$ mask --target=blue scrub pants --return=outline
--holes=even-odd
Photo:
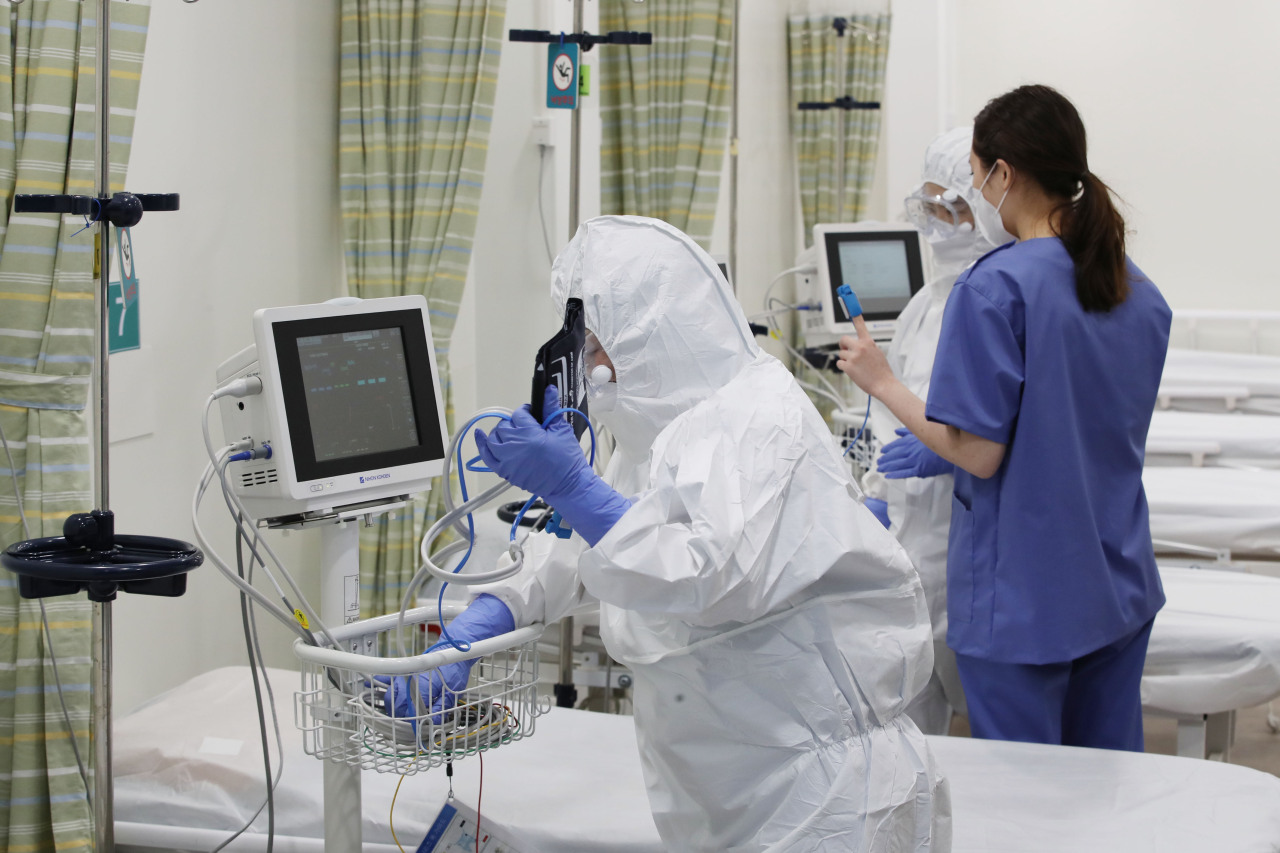
[[[1153,619],[1120,640],[1082,657],[1062,663],[1040,664],[1001,663],[957,653],[957,663],[967,702],[970,727],[975,738],[1114,749],[1141,752],[1144,747],[1140,684]]]

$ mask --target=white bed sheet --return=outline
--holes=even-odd
[[[1204,453],[1204,465],[1245,465],[1270,469],[1280,468],[1280,416],[1234,413],[1216,413],[1156,410],[1153,415],[1147,439],[1146,465],[1168,464],[1186,467],[1190,464],[1192,449]],[[1204,452],[1209,447],[1217,449]]]
[[[1168,351],[1161,381],[1160,406],[1187,411],[1223,411],[1227,408],[1221,400],[1180,395],[1179,391],[1216,392],[1225,389],[1243,389],[1248,396],[1237,401],[1236,410],[1266,414],[1280,414],[1280,356],[1216,352],[1171,347]]]
[[[1259,705],[1280,697],[1280,579],[1248,573],[1162,566],[1160,571],[1167,599],[1153,626],[1141,686],[1144,707],[1180,715],[1214,714]]]
[[[1239,553],[1275,555],[1280,552],[1280,475],[1273,471],[1254,471],[1215,467],[1196,468],[1151,467],[1144,469],[1143,479],[1150,511],[1152,538],[1212,548],[1226,548]]]
[[[1163,853],[1280,851],[1280,779],[1243,767],[1172,757],[930,737],[930,743],[952,785],[955,853],[1158,852]],[[256,808],[263,790],[248,669],[234,666],[208,673],[115,721],[116,840],[121,849],[209,850]],[[541,719],[533,737],[486,754],[482,817],[495,832],[508,834],[523,853],[662,851],[648,812],[630,718],[556,709]],[[279,790],[276,850],[286,853],[322,852],[322,766],[304,754],[290,718],[284,719],[286,771]],[[396,829],[408,851],[418,843],[445,797],[445,775],[439,769],[406,778],[396,810]],[[394,852],[387,824],[388,806],[397,777],[364,774],[365,851]],[[479,763],[474,757],[455,764],[454,788],[459,801],[475,806]],[[274,670],[279,709],[288,714],[297,674]],[[228,850],[265,850],[262,818],[252,832]],[[211,754],[234,740],[244,744],[237,755]]]

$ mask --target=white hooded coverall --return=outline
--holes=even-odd
[[[553,268],[552,298],[560,313],[570,295],[584,299],[586,322],[613,361],[617,381],[593,401],[591,414],[610,429],[618,443],[604,478],[634,504],[596,546],[536,533],[526,546],[528,569],[510,580],[474,589],[500,596],[519,624],[555,621],[582,602],[599,601],[602,635],[609,653],[634,672],[634,717],[652,813],[665,845],[672,851],[840,851],[948,851],[951,847],[948,791],[921,733],[902,710],[929,678],[932,660],[928,615],[919,579],[901,547],[866,509],[823,421],[783,365],[755,345],[744,315],[713,262],[692,240],[665,222],[637,217],[601,217],[584,223]]]
[[[868,483],[868,490],[887,501],[891,530],[906,550],[921,579],[927,600],[935,639],[935,673],[908,711],[920,728],[928,734],[948,734],[951,707],[964,711],[963,697],[953,653],[947,646],[946,566],[954,478],[950,473],[932,477],[885,480],[876,474],[877,484]],[[959,274],[983,254],[1013,238],[986,217],[979,216],[975,227],[942,243],[932,243],[932,276],[901,313],[886,357],[896,377],[916,396],[927,399],[946,301]],[[972,185],[969,157],[973,129],[963,126],[940,135],[928,147],[921,182],[912,192],[919,193],[926,181],[950,190],[977,213],[986,202]],[[871,431],[882,446],[900,438],[894,431],[904,425],[878,400],[872,403]]]

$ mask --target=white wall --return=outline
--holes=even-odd
[[[1280,54],[1274,47],[1280,28],[1280,5],[1272,0],[1238,0],[1212,4],[1199,0],[1076,0],[1067,4],[1017,0],[955,0],[957,109],[960,116],[973,116],[988,99],[1025,82],[1054,85],[1076,104],[1088,128],[1090,167],[1126,200],[1128,224],[1133,230],[1129,252],[1176,308],[1280,309],[1270,188],[1280,185],[1276,140],[1280,133]]]
[[[258,307],[319,301],[339,294],[343,288],[336,190],[337,4],[334,0],[224,0],[187,4],[164,0],[153,4],[128,184],[134,192],[180,192],[180,212],[148,214],[134,231],[136,260],[141,283],[142,338],[147,351],[112,357],[114,443],[111,449],[111,501],[120,531],[193,539],[188,507],[205,459],[200,436],[200,413],[219,363],[252,341],[250,314]],[[121,595],[114,608],[116,707],[121,711],[197,673],[245,660],[237,595],[208,562],[190,575],[187,595],[176,600]],[[261,618],[263,641],[273,665],[292,665],[289,635]],[[210,505],[205,523],[222,553],[233,556],[233,543],[224,508]],[[280,555],[303,568],[319,546],[293,533]],[[207,504],[221,504],[215,492]]]

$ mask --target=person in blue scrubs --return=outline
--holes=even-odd
[[[955,652],[975,737],[1132,750],[1144,748],[1139,686],[1151,625],[1164,600],[1154,557],[1142,476],[1145,443],[1167,347],[1172,312],[1154,285],[1125,254],[1124,223],[1106,185],[1087,168],[1085,127],[1071,102],[1047,86],[1023,86],[991,101],[975,119],[971,165],[984,202],[974,214],[995,217],[1016,240],[988,253],[959,277],[946,305],[927,404],[898,382],[863,326],[841,341],[840,369],[900,418],[922,447],[956,465],[948,557],[948,644]]]

